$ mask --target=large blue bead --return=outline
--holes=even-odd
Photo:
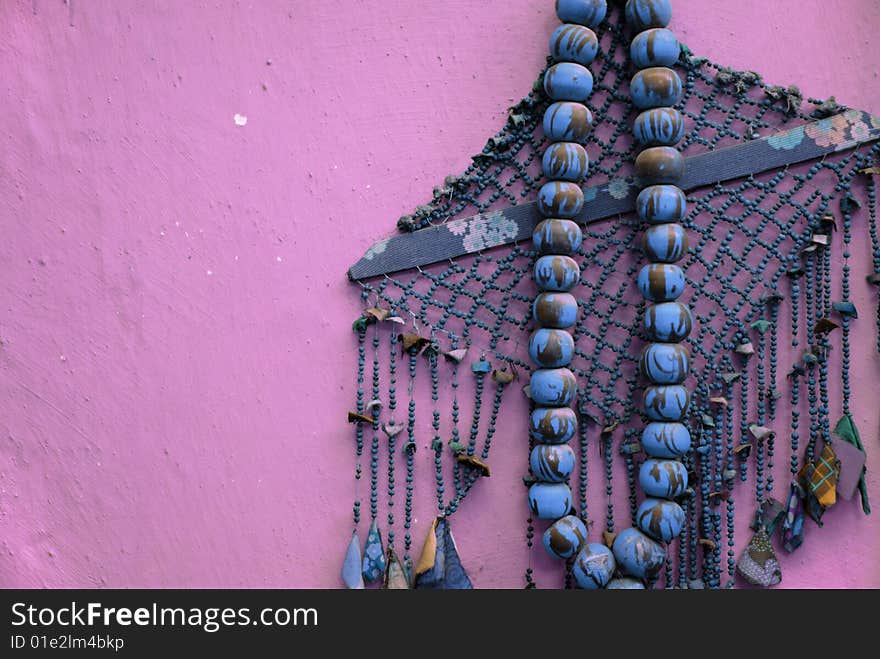
[[[529,342],[529,354],[533,362],[541,368],[556,368],[566,366],[572,361],[574,353],[574,341],[571,335],[564,330],[545,328],[539,328],[531,334]]]
[[[677,183],[683,176],[685,167],[684,158],[675,148],[667,146],[657,146],[644,149],[637,157],[635,161],[635,174],[642,184],[662,184]]]
[[[648,496],[669,499],[673,499],[683,494],[688,485],[687,469],[683,463],[677,460],[666,460],[650,458],[643,463],[639,472],[639,484]]]
[[[654,185],[644,188],[639,194],[636,201],[636,209],[640,219],[653,224],[658,224],[682,221],[687,211],[686,197],[681,189],[673,185]]]
[[[575,555],[581,548],[587,537],[587,529],[583,522],[574,515],[569,515],[554,522],[543,534],[543,544],[548,554],[555,558],[566,559]]]
[[[683,269],[676,265],[662,263],[658,264],[646,264],[640,271],[638,277],[638,287],[643,296],[648,300],[655,302],[667,302],[676,300],[684,291],[686,282]]]
[[[665,559],[665,551],[662,545],[635,528],[629,527],[618,534],[613,543],[612,550],[617,563],[624,572],[632,576],[653,581],[659,574]]]
[[[680,384],[686,379],[689,371],[690,357],[689,351],[683,345],[672,343],[653,343],[645,347],[640,358],[641,373],[654,384]]]
[[[693,323],[692,314],[687,306],[679,302],[670,302],[651,305],[646,309],[644,318],[646,334],[649,340],[660,342],[679,342],[687,338],[691,331]]]
[[[645,588],[644,584],[638,579],[630,577],[620,577],[611,580],[606,587],[606,590],[623,589],[644,590]]]
[[[537,201],[538,210],[544,217],[555,217],[567,219],[574,218],[581,212],[584,202],[583,191],[577,183],[552,181],[544,184],[539,190]]]
[[[554,444],[561,444],[567,442],[574,436],[578,426],[576,412],[571,407],[552,407],[550,408],[535,408],[530,415],[529,431],[532,438],[541,443]]]
[[[657,458],[678,458],[687,454],[691,447],[691,437],[688,429],[684,424],[671,422],[651,422],[645,428],[641,436],[641,443],[646,455]]]
[[[634,105],[641,110],[659,107],[671,107],[677,105],[681,99],[683,90],[681,80],[677,73],[673,70],[665,67],[651,67],[640,71],[633,76],[630,85],[630,93]]]
[[[627,0],[625,7],[626,20],[636,33],[650,28],[663,27],[668,25],[672,17],[671,0]]]
[[[559,142],[550,145],[545,151],[542,160],[542,169],[544,176],[549,179],[576,182],[580,181],[586,176],[589,164],[587,153],[582,145],[572,142]]]
[[[558,62],[568,61],[578,63],[585,66],[591,65],[598,51],[598,40],[596,35],[590,28],[576,24],[568,23],[559,26],[552,34],[550,40],[550,53],[554,60]]]
[[[666,421],[679,422],[685,418],[690,402],[690,394],[686,386],[680,385],[659,385],[647,387],[644,392],[644,410],[649,419],[656,421]]]
[[[563,219],[546,219],[537,224],[532,235],[533,246],[540,254],[561,254],[566,255],[576,253],[582,242],[583,234],[579,225],[574,221]]]
[[[607,10],[607,5],[606,0],[556,0],[556,13],[560,21],[567,23],[575,23],[593,28],[604,20]]]
[[[561,62],[548,68],[544,76],[544,88],[548,97],[555,101],[567,101],[584,102],[589,98],[593,88],[593,77],[589,69],[582,65],[571,62]]]
[[[569,514],[572,508],[571,492],[569,486],[563,483],[536,483],[529,488],[529,505],[531,513],[539,519],[554,520]]]
[[[531,399],[537,406],[554,406],[563,407],[571,404],[577,393],[577,382],[574,373],[566,368],[558,368],[554,369],[538,369],[533,371],[530,378],[529,393]]]
[[[562,255],[547,255],[537,259],[534,269],[535,282],[540,290],[554,292],[567,292],[573,289],[580,279],[580,268],[577,262],[570,257]]]
[[[682,225],[675,223],[668,223],[649,227],[643,235],[642,246],[643,252],[650,262],[673,263],[678,261],[687,253],[689,246],[688,234]]]
[[[563,329],[573,326],[577,320],[578,308],[577,302],[573,295],[566,293],[545,292],[538,295],[533,303],[533,317],[540,326]]]
[[[565,481],[573,471],[575,466],[575,455],[573,449],[568,444],[538,444],[532,449],[529,460],[532,473],[540,481],[553,483]]]
[[[664,542],[669,542],[679,536],[685,522],[685,514],[682,508],[675,502],[662,499],[648,498],[639,506],[636,516],[637,524],[642,531],[656,540]]]
[[[595,590],[605,587],[613,576],[616,565],[615,557],[610,549],[604,545],[597,543],[592,543],[583,548],[578,554],[572,567],[572,574],[578,587],[582,589]]]
[[[583,104],[574,102],[556,102],[547,107],[543,119],[543,130],[546,137],[550,142],[558,142],[562,141],[584,143],[592,127],[592,115],[589,109]]]
[[[658,66],[669,67],[676,63],[680,54],[680,44],[673,32],[663,28],[647,29],[636,35],[631,43],[630,50],[630,59],[634,66],[640,69]]]
[[[643,146],[673,146],[682,138],[684,131],[684,121],[681,113],[673,108],[653,108],[640,113],[635,119],[633,127],[633,133],[637,141]]]

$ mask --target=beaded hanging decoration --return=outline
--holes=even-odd
[[[744,583],[768,587],[780,582],[786,554],[803,545],[808,518],[821,526],[823,514],[840,499],[856,498],[869,514],[864,447],[852,413],[850,329],[858,314],[851,297],[853,231],[869,235],[873,271],[867,283],[880,291],[880,244],[876,216],[876,179],[880,174],[880,119],[829,100],[803,99],[797,87],[768,86],[757,72],[731,70],[695,56],[670,31],[670,0],[556,0],[559,25],[550,38],[551,57],[531,92],[510,110],[507,122],[461,176],[449,176],[430,202],[398,221],[400,235],[377,242],[348,273],[360,288],[363,313],[353,324],[357,345],[356,399],[349,416],[355,439],[354,525],[341,575],[349,589],[375,582],[389,588],[468,588],[472,585],[451,534],[451,519],[474,487],[522,487],[512,483],[481,482],[490,475],[491,442],[503,403],[522,389],[529,400],[526,489],[526,543],[564,561],[567,586],[586,588],[722,588]],[[418,561],[411,559],[415,465],[425,459],[435,471],[437,513]],[[406,477],[403,547],[395,531],[395,474]],[[791,475],[781,501],[774,499],[773,462],[785,451]],[[416,412],[432,418],[429,455],[417,452]],[[369,466],[370,520],[362,546],[361,490]],[[626,524],[615,518],[614,485],[629,492]],[[735,538],[735,512],[753,517],[753,538]],[[588,479],[604,479],[606,501],[587,501]],[[472,399],[470,424],[462,425],[460,395]],[[406,382],[406,419],[399,414],[397,385]],[[387,517],[379,516],[383,453]],[[626,484],[614,480],[618,460],[626,473]],[[589,514],[605,515],[600,534]],[[536,587],[530,563],[524,585]],[[740,485],[754,480],[754,497]],[[840,408],[829,392],[840,387]],[[876,315],[880,352],[880,303]]]

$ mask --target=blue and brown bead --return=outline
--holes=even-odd
[[[682,138],[684,131],[684,121],[681,113],[673,108],[653,108],[640,113],[636,118],[633,127],[633,133],[637,141],[643,146],[673,146]]]
[[[567,515],[571,512],[572,506],[571,492],[569,486],[563,483],[535,483],[529,489],[529,506],[533,515],[539,519],[554,520]]]
[[[595,58],[598,51],[598,39],[594,31],[585,26],[571,23],[566,23],[558,27],[550,37],[550,54],[556,62],[574,62],[588,67]]]
[[[685,523],[685,514],[680,505],[673,501],[653,498],[646,498],[637,510],[636,519],[638,526],[644,533],[656,540],[663,542],[669,542],[679,536]]]
[[[645,184],[667,184],[679,182],[684,173],[684,158],[675,148],[667,146],[657,146],[644,149],[635,159],[635,175]]]
[[[635,32],[640,32],[651,28],[666,27],[672,19],[671,0],[627,0],[625,7],[625,14],[627,22]]]
[[[634,527],[629,527],[618,534],[613,543],[612,550],[617,564],[623,572],[631,576],[652,581],[658,576],[665,560],[665,551],[662,545]]]
[[[578,264],[573,258],[562,255],[546,255],[537,259],[534,268],[535,282],[540,290],[552,292],[568,292],[576,286],[580,278],[580,268]]]
[[[690,361],[690,353],[685,346],[675,343],[653,343],[646,346],[642,352],[639,363],[641,372],[647,379],[656,384],[681,384],[688,376]]]
[[[529,395],[532,401],[538,406],[559,407],[570,405],[577,394],[577,380],[573,372],[566,368],[555,368],[553,369],[537,369],[531,372],[529,391]]]
[[[630,59],[635,67],[641,69],[653,67],[670,67],[678,61],[680,53],[680,44],[674,33],[670,30],[663,28],[653,28],[641,32],[635,36],[630,46]]]
[[[567,559],[578,553],[586,540],[587,536],[587,530],[585,524],[577,517],[573,515],[568,515],[556,521],[544,532],[542,540],[545,549],[550,556],[561,559]]]
[[[563,329],[539,328],[531,334],[529,342],[529,355],[533,362],[541,368],[552,369],[566,366],[572,361],[574,353],[574,341],[571,335]]]
[[[645,413],[648,418],[654,421],[667,421],[678,422],[683,420],[686,416],[690,401],[690,393],[684,385],[657,385],[646,387],[644,392],[643,403]]]
[[[646,299],[655,302],[667,302],[676,300],[684,291],[686,282],[683,270],[678,265],[663,263],[653,263],[643,266],[639,273],[637,281],[639,290]]]
[[[548,97],[555,101],[572,101],[584,103],[590,97],[593,87],[593,77],[589,69],[582,65],[572,62],[561,62],[548,68],[544,76],[544,89]]]
[[[688,428],[683,423],[669,422],[651,422],[645,427],[641,436],[641,444],[646,454],[651,457],[672,459],[683,457],[691,450],[691,437]]]
[[[637,72],[633,77],[630,84],[630,91],[634,106],[641,110],[660,107],[672,107],[679,103],[682,97],[683,88],[679,75],[672,69],[665,67],[650,67]]]
[[[655,224],[675,222],[681,222],[685,217],[687,210],[686,197],[681,189],[673,185],[654,185],[644,188],[639,194],[636,201],[636,209],[640,218],[648,223]]]
[[[532,473],[539,481],[553,483],[564,482],[574,470],[575,464],[575,455],[573,449],[568,444],[539,444],[534,446],[530,454],[530,466]]]
[[[543,130],[547,139],[552,142],[571,142],[584,143],[592,127],[592,115],[589,109],[583,104],[574,102],[557,102],[550,105],[545,111],[543,119]]]
[[[645,330],[649,340],[660,342],[680,342],[688,337],[692,329],[693,322],[691,310],[685,305],[679,302],[668,302],[648,306],[644,316]]]
[[[682,259],[689,250],[689,240],[687,232],[682,225],[675,223],[668,223],[651,226],[644,232],[642,240],[642,251],[649,260],[656,263],[673,263]]]
[[[545,217],[569,219],[578,216],[583,207],[584,201],[583,191],[577,183],[561,181],[551,181],[543,185],[539,190],[537,202],[539,212]]]
[[[535,228],[532,235],[532,245],[541,254],[557,254],[568,255],[576,253],[580,247],[583,236],[582,230],[576,222],[566,219],[553,219],[542,220]]]
[[[589,162],[585,148],[576,142],[558,142],[548,146],[544,153],[542,161],[542,169],[544,176],[549,179],[576,182],[583,180],[587,173]]]
[[[573,295],[567,293],[545,292],[537,296],[533,304],[533,317],[540,326],[553,328],[564,329],[576,324],[578,312],[577,302]]]
[[[576,433],[578,425],[576,412],[570,407],[545,407],[543,408],[535,408],[530,415],[529,431],[532,438],[541,443],[552,444],[562,444],[568,442]]]
[[[591,543],[579,551],[572,567],[572,575],[579,588],[589,590],[597,590],[605,587],[611,579],[616,568],[615,557],[609,548],[599,543]]]
[[[641,466],[639,472],[639,484],[649,497],[673,499],[683,494],[688,485],[687,469],[681,461],[649,458]]]
[[[600,24],[605,17],[607,10],[606,0],[556,0],[556,12],[558,19],[564,23],[574,23],[594,28]]]

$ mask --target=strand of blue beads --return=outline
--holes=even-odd
[[[530,391],[533,407],[530,416],[530,435],[534,445],[530,454],[530,468],[536,480],[529,489],[529,505],[533,517],[553,521],[542,537],[546,552],[559,559],[572,559],[571,574],[579,588],[591,589],[605,587],[614,572],[614,560],[609,549],[602,544],[587,544],[587,526],[576,514],[568,481],[575,467],[575,454],[568,443],[578,431],[578,419],[571,406],[577,395],[576,377],[568,367],[574,355],[574,340],[569,330],[577,322],[578,302],[571,292],[580,281],[580,267],[573,257],[579,250],[583,231],[573,219],[581,212],[585,200],[581,186],[588,169],[588,156],[583,144],[593,122],[585,103],[592,93],[593,78],[588,68],[598,52],[598,39],[593,30],[604,19],[607,9],[605,0],[556,0],[556,12],[562,23],[550,37],[550,50],[554,63],[545,71],[544,90],[552,102],[544,114],[544,133],[550,143],[543,155],[542,172],[548,181],[538,192],[538,209],[544,219],[534,228],[533,246],[538,255],[533,276],[540,292],[533,302],[533,317],[537,325],[529,340],[529,354],[536,367],[531,376]]]
[[[644,412],[649,421],[642,434],[642,445],[648,456],[640,468],[639,483],[647,496],[637,509],[636,526],[625,529],[616,536],[611,549],[619,567],[628,575],[653,583],[661,572],[666,555],[665,545],[679,536],[685,523],[685,512],[675,500],[685,493],[688,486],[687,469],[680,459],[690,450],[691,438],[685,421],[691,394],[683,383],[689,374],[690,353],[681,343],[688,335],[693,323],[689,308],[678,301],[685,289],[684,270],[676,264],[688,253],[688,236],[681,223],[687,210],[684,192],[675,185],[684,173],[684,159],[675,147],[683,132],[683,116],[674,107],[682,97],[682,80],[671,67],[679,59],[680,47],[675,34],[666,28],[672,15],[670,0],[627,0],[625,16],[635,35],[631,43],[630,59],[637,70],[629,86],[633,103],[640,112],[634,123],[634,136],[643,149],[635,159],[635,173],[644,187],[638,197],[636,211],[647,225],[641,246],[649,261],[638,274],[638,288],[649,304],[645,313],[645,329],[650,342],[644,349],[640,362],[641,373],[648,383],[644,392]]]

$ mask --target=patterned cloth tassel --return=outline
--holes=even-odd
[[[800,474],[806,490],[806,507],[807,511],[817,524],[822,526],[821,519],[825,511],[836,503],[836,489],[839,471],[839,463],[830,444],[826,443],[817,459],[813,462],[805,465]]]
[[[802,544],[804,537],[804,508],[803,504],[804,496],[804,492],[802,486],[796,481],[792,481],[789,496],[787,500],[785,516],[782,528],[782,533],[783,547],[787,552],[791,553]]]
[[[781,582],[782,575],[780,566],[765,528],[762,526],[752,539],[737,563],[737,570],[749,584],[761,587],[775,586]]]

